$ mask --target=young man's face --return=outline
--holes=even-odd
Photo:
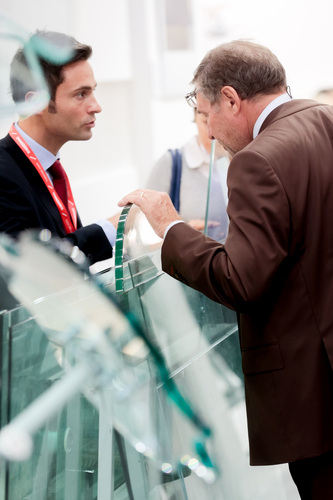
[[[43,111],[43,118],[45,129],[55,145],[56,141],[59,149],[65,142],[73,140],[89,140],[92,136],[92,130],[95,126],[96,114],[100,112],[101,108],[96,99],[94,93],[96,87],[96,83],[92,69],[88,61],[80,61],[66,66],[63,71],[64,81],[57,87],[55,98],[55,103],[51,102],[49,107]]]

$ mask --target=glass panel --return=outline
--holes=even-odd
[[[83,498],[96,499],[97,481],[98,436],[98,411],[80,395],[76,395],[62,411],[56,412],[34,436],[34,452],[29,460],[9,462],[7,466],[7,479],[6,498],[11,499],[17,498],[43,500]],[[33,401],[64,375],[54,355],[53,349],[46,337],[34,320],[29,316],[26,310],[21,308],[5,314],[9,328],[4,336],[3,349],[10,355],[6,360],[3,356],[2,371],[2,379],[5,383],[3,388],[10,396],[2,407],[2,423],[9,422],[21,412]]]
[[[226,181],[229,162],[229,158],[226,152],[222,146],[214,140],[211,143],[210,168],[209,177],[205,223],[204,233],[217,241],[224,242],[226,238],[228,227],[228,218],[226,210],[227,204],[227,188]]]
[[[150,457],[161,467],[166,460],[158,439],[162,425],[155,417],[154,396],[156,384],[161,383],[169,398],[184,414],[185,424],[195,428],[200,440],[194,452],[198,459],[211,468],[211,462],[205,446],[211,432],[201,418],[179,392],[165,365],[163,358],[156,348],[135,323],[130,323],[110,296],[101,293],[101,289],[71,261],[65,259],[60,250],[72,250],[67,243],[56,240],[46,243],[25,234],[17,247],[6,237],[2,238],[1,260],[4,265],[12,274],[9,280],[11,290],[29,309],[45,332],[52,348],[57,362],[61,368],[71,367],[52,393],[54,397],[53,404],[59,406],[81,390],[112,423],[116,428],[126,436],[136,449]],[[37,414],[37,409],[33,406],[11,423],[9,429],[16,438],[18,430],[22,439],[23,433],[32,434],[44,423],[42,415]],[[46,394],[38,408],[45,416],[52,413],[51,395]],[[73,257],[78,263],[83,255],[74,253]],[[177,461],[178,456],[171,459]]]
[[[237,331],[236,313],[212,301],[198,292],[171,278],[162,272],[160,255],[162,240],[153,233],[145,217],[138,207],[126,206],[122,212],[121,223],[118,227],[116,247],[116,288],[119,295],[131,311],[135,311],[136,316],[140,318],[143,326],[164,358],[170,371],[178,370],[183,367],[197,356],[209,350],[213,345]],[[211,212],[219,213],[219,207],[212,206],[213,197],[207,196],[207,208]],[[227,228],[227,221],[224,217],[218,224],[216,215],[215,220],[220,235],[222,224],[225,235]],[[210,232],[210,219],[206,217],[208,232]],[[210,192],[216,188],[210,183]],[[221,190],[221,181],[217,185]]]
[[[123,208],[118,224],[115,251],[115,268],[116,290],[118,292],[127,291],[138,285],[149,281],[155,277],[162,274],[160,258],[160,251],[162,240],[155,234],[144,215],[138,207],[129,205]]]
[[[104,500],[101,492],[108,486],[109,498],[142,500],[219,498],[224,499],[292,500],[286,467],[249,468],[244,393],[235,314],[159,271],[147,280],[136,280],[135,273],[129,273],[129,290],[116,294],[122,305],[121,310],[108,295],[116,289],[112,272],[109,276],[110,282],[103,275],[103,283],[92,281],[81,265],[63,261],[49,246],[27,238],[20,242],[21,255],[16,255],[11,244],[0,255],[0,262],[12,271],[11,290],[26,299],[47,335],[43,337],[41,330],[31,344],[35,329],[29,326],[32,321],[26,314],[19,318],[19,310],[12,312],[18,320],[3,348],[3,360],[12,360],[13,369],[7,370],[8,394],[12,395],[12,379],[18,389],[9,405],[6,418],[6,407],[2,405],[2,420],[5,424],[37,394],[31,384],[37,386],[36,365],[41,376],[40,391],[70,377],[83,364],[89,375],[79,379],[85,397],[77,392],[70,395],[69,402],[35,433],[33,457],[26,462],[9,464],[7,485],[11,495],[5,499],[31,498],[31,492],[53,495],[57,498],[90,498]],[[123,244],[125,266],[134,269],[136,260],[146,262],[148,269],[159,258],[160,247],[142,246],[143,256],[131,254],[132,245],[125,244],[126,228]],[[104,459],[98,463],[96,442],[101,428],[110,429],[113,423],[123,436],[104,441],[104,433],[100,439],[98,454]],[[146,344],[134,345],[133,340],[140,339],[140,327],[136,328],[121,311],[130,311],[146,330]],[[114,476],[102,452],[106,444],[113,459]],[[21,403],[15,395],[21,396],[21,387],[28,395]],[[134,217],[129,227],[135,233],[137,225]],[[30,366],[22,353],[32,355]],[[17,477],[24,477],[23,485],[18,485]],[[48,460],[40,460],[43,455],[46,449]],[[66,359],[73,369],[67,371]],[[96,484],[97,470],[102,471]],[[199,428],[209,431],[199,435]],[[46,353],[52,354],[47,363]],[[52,366],[59,370],[53,375]]]
[[[139,318],[157,348],[164,357],[173,379],[196,408],[200,408],[200,414],[212,430],[213,434],[208,449],[215,462],[218,473],[211,483],[200,480],[203,471],[200,464],[196,462],[189,444],[195,439],[195,429],[184,422],[183,416],[167,404],[162,384],[158,385],[156,394],[150,405],[156,419],[163,423],[158,438],[171,464],[176,456],[181,458],[181,463],[188,464],[187,473],[182,477],[183,470],[176,471],[182,480],[177,481],[173,475],[175,470],[169,475],[170,482],[165,481],[167,466],[163,478],[150,473],[151,463],[146,465],[150,491],[159,492],[157,498],[190,498],[194,500],[209,498],[248,500],[255,498],[259,500],[288,500],[297,497],[286,466],[258,468],[248,466],[249,458],[243,380],[236,314],[230,310],[162,273],[158,273],[149,280],[140,282],[136,277],[136,258],[131,256],[131,245],[124,254],[123,265],[133,271],[128,273],[128,284],[124,293],[120,290],[118,294],[123,303]],[[215,193],[211,185],[207,202],[207,221],[219,221],[220,226],[226,219],[216,219],[219,212],[226,209],[216,194],[223,189],[228,162],[220,167],[218,188]],[[153,259],[157,263],[160,249],[156,249],[153,257],[148,248],[141,258],[150,267]],[[225,236],[220,233],[209,234],[211,224],[207,224],[207,234],[223,241]],[[131,219],[131,232],[136,226],[136,221]],[[126,224],[123,229],[125,242],[127,228]]]
[[[55,413],[34,435],[34,450],[30,459],[23,461],[11,461],[0,468],[0,500],[32,499],[37,500],[71,500],[76,499],[97,500],[99,470],[99,416],[96,408],[83,396],[77,393],[61,411]],[[9,312],[4,312],[0,317],[2,329],[1,362],[1,379],[2,383],[1,400],[1,427],[3,427],[45,391],[51,387],[65,375],[54,355],[54,348],[38,325],[26,310],[21,307]],[[115,498],[126,499],[131,497],[126,494],[130,485],[124,471],[127,467],[125,450],[120,455],[118,440],[112,440],[109,453],[114,456],[114,479],[113,483]],[[104,480],[104,484],[110,481],[111,466]]]
[[[29,39],[30,33],[10,19],[0,14],[0,38],[1,42],[0,61],[0,104],[1,116],[17,113],[22,116],[27,116],[35,113],[45,108],[49,101],[49,94],[47,85],[44,78],[38,58],[39,55],[43,56],[46,60],[60,64],[64,63],[70,59],[72,53],[68,46],[60,45],[56,37],[47,40],[41,35],[35,36]],[[26,81],[30,83],[28,90],[34,89],[34,94],[31,99],[25,99],[27,90]],[[13,64],[11,64],[14,56],[18,50],[22,50],[22,57],[17,58]],[[15,106],[10,91],[10,78],[13,82],[13,94],[15,98]]]

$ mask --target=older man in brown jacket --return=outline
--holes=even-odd
[[[308,100],[292,100],[287,90],[285,72],[280,62],[267,48],[246,41],[235,41],[218,47],[207,54],[196,70],[193,81],[196,89],[186,97],[207,118],[210,138],[216,138],[233,157],[229,167],[228,180],[230,225],[226,243],[222,245],[202,234],[181,221],[165,193],[138,190],[125,197],[119,204],[134,203],[140,207],[157,233],[165,237],[162,248],[162,265],[166,272],[238,312],[247,408],[251,465],[265,465],[287,462],[302,499],[325,500],[333,497],[333,224],[330,217],[333,213],[333,108]]]

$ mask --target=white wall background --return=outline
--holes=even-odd
[[[289,82],[294,97],[313,97],[320,88],[333,87],[332,49],[333,45],[333,2],[319,0],[315,3],[305,0],[281,0],[277,2],[266,0],[61,0],[56,2],[49,0],[0,0],[0,15],[5,15],[30,33],[38,29],[58,30],[73,35],[83,42],[92,44],[94,51],[92,62],[98,83],[97,96],[104,111],[99,115],[93,137],[89,142],[69,143],[63,147],[62,160],[69,174],[82,219],[86,223],[111,215],[117,210],[117,200],[130,190],[142,186],[154,161],[168,148],[179,146],[195,131],[192,121],[192,111],[187,106],[183,97],[190,89],[189,82],[196,66],[206,51],[220,43],[242,37],[265,44],[276,53],[286,68]],[[1,136],[5,135],[16,115],[6,112],[2,105],[0,119]],[[4,71],[5,59],[1,53],[3,46],[0,38],[0,72]],[[5,31],[4,22],[0,20],[0,34]],[[9,97],[0,95],[0,105]]]

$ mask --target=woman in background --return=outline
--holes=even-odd
[[[183,220],[199,230],[204,230],[207,204],[207,196],[209,180],[211,145],[212,141],[208,138],[207,123],[207,118],[196,110],[194,119],[199,133],[192,137],[180,150],[182,167],[181,173],[178,210]],[[226,179],[229,160],[227,154],[221,145],[216,142],[215,147],[215,159],[210,188],[208,221],[209,219],[207,234],[212,237],[221,240],[225,240],[228,223],[228,218],[226,213],[227,197]],[[170,193],[173,163],[171,151],[169,149],[156,163],[148,179],[147,188]]]

